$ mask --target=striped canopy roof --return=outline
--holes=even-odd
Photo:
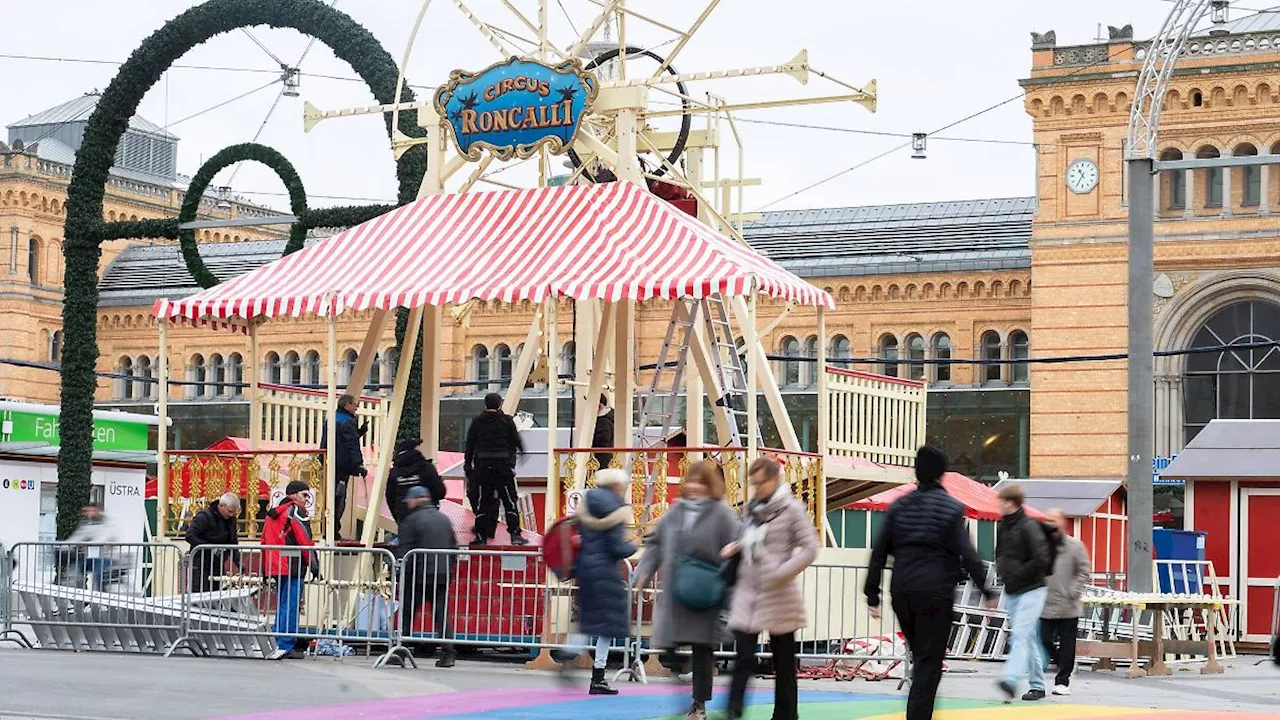
[[[178,301],[158,300],[153,311],[159,317],[196,321],[245,319],[457,303],[472,299],[539,302],[549,295],[602,300],[701,297],[711,294],[746,295],[753,277],[761,294],[803,304],[833,307],[831,296],[748,248],[719,234],[633,183],[617,182],[598,185],[428,196],[240,276]]]

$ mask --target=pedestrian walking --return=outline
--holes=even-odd
[[[615,420],[614,410],[609,407],[608,398],[603,392],[600,396],[597,416],[592,439],[592,448],[611,448],[614,444]],[[594,455],[600,469],[608,468],[613,458],[613,453],[597,453]]]
[[[446,488],[433,462],[422,453],[422,438],[413,438],[400,441],[397,445],[385,492],[385,499],[394,519],[398,525],[408,513],[407,494],[412,487],[423,487],[428,493],[432,502],[438,506],[445,498]]]
[[[1047,593],[1044,608],[1041,614],[1040,630],[1049,663],[1057,668],[1052,694],[1062,696],[1070,695],[1070,680],[1076,664],[1076,644],[1079,622],[1083,609],[1082,597],[1084,588],[1092,581],[1092,569],[1087,550],[1081,542],[1067,533],[1067,519],[1061,510],[1053,509],[1047,514],[1054,528],[1058,545],[1052,572],[1046,580]]]
[[[335,424],[336,446],[333,459],[336,479],[334,517],[335,526],[334,539],[341,539],[341,520],[345,512],[349,491],[349,478],[353,476],[367,477],[367,471],[364,462],[361,440],[368,431],[368,421],[360,424],[356,415],[358,407],[356,399],[353,395],[345,394],[338,399],[338,407],[335,413]],[[321,436],[320,448],[324,450],[327,446],[328,432],[324,431]]]
[[[713,647],[720,644],[723,633],[721,622],[723,601],[707,607],[693,607],[679,602],[673,589],[682,565],[690,566],[693,561],[707,565],[718,566],[726,552],[739,537],[742,525],[724,500],[725,490],[723,478],[712,461],[701,461],[691,466],[680,482],[680,499],[661,517],[656,529],[648,539],[633,583],[642,590],[655,575],[659,576],[665,589],[657,598],[653,646],[670,652],[685,645],[692,648],[692,705],[687,715],[688,720],[706,720],[706,703],[711,700],[714,670]]]
[[[1047,596],[1045,580],[1053,564],[1051,546],[1042,523],[1027,516],[1023,507],[1025,494],[1018,485],[1006,485],[999,492],[1002,517],[999,523],[996,554],[996,568],[1003,583],[1011,633],[1010,647],[998,685],[1006,703],[1013,701],[1023,676],[1028,677],[1030,688],[1021,698],[1025,701],[1038,701],[1045,697],[1045,650],[1039,636],[1039,622]]]
[[[297,647],[298,619],[300,602],[304,588],[304,576],[309,574],[312,580],[321,580],[316,552],[304,549],[314,545],[307,515],[305,510],[311,493],[310,486],[304,481],[290,481],[286,487],[285,495],[276,506],[267,511],[262,533],[262,569],[264,576],[274,581],[277,595],[277,610],[274,628],[278,650],[272,659],[304,657],[304,652]]]
[[[225,573],[228,560],[239,571],[239,553],[223,548],[200,550],[204,546],[225,546],[238,544],[237,522],[241,507],[240,499],[236,494],[229,492],[212,501],[192,518],[184,537],[188,544],[191,561],[190,572],[191,593],[217,592],[223,585],[213,577]]]
[[[99,593],[107,590],[113,578],[119,579],[126,571],[129,559],[121,545],[125,541],[117,527],[106,515],[101,504],[93,503],[82,507],[82,520],[65,542],[85,547],[60,548],[60,565],[64,572],[74,569],[75,574],[71,579],[71,585],[83,589],[87,576],[90,589]]]
[[[485,409],[472,423],[467,434],[464,461],[468,498],[475,516],[475,535],[472,545],[484,545],[494,537],[498,523],[497,504],[501,503],[512,545],[524,545],[529,542],[522,535],[515,475],[516,457],[524,452],[523,444],[513,419],[501,410],[502,398],[498,393],[490,393],[485,398]],[[490,501],[496,496],[497,502]]]
[[[775,666],[775,696],[773,720],[796,720],[798,716],[796,649],[796,631],[806,626],[807,620],[802,591],[796,579],[817,557],[818,548],[816,531],[803,504],[793,496],[790,487],[783,481],[779,464],[771,458],[760,458],[753,462],[747,475],[754,495],[747,508],[747,523],[739,542],[729,548],[729,554],[741,553],[731,604],[728,625],[735,635],[736,652],[726,717],[735,720],[743,715],[748,681],[756,672],[756,646],[761,632],[768,632]]]
[[[449,631],[447,620],[447,600],[455,559],[453,552],[459,547],[451,520],[442,513],[425,487],[415,485],[407,490],[405,497],[407,514],[399,525],[399,552],[404,563],[405,601],[400,610],[401,633],[406,637],[412,637],[414,621],[421,606],[426,602],[432,606],[433,629],[442,642],[441,655],[435,667],[447,668],[455,666],[456,646],[447,642]],[[411,554],[413,550],[449,551]]]
[[[912,675],[905,720],[931,720],[952,625],[955,589],[967,573],[993,606],[998,595],[987,584],[986,568],[978,556],[967,532],[963,505],[947,493],[940,482],[947,469],[947,458],[943,452],[929,445],[918,449],[915,460],[916,490],[896,500],[889,509],[882,528],[873,545],[869,570],[864,590],[872,619],[881,617],[881,580],[889,555],[895,558],[891,583],[892,607],[910,649]]]
[[[626,638],[629,634],[629,592],[619,563],[635,554],[637,548],[629,539],[629,528],[633,522],[632,508],[625,500],[630,478],[623,470],[605,468],[596,474],[597,487],[588,491],[576,514],[581,541],[574,572],[578,589],[577,597],[580,635],[574,645],[585,646],[591,637],[595,637],[595,652],[589,695],[615,695],[619,692],[606,681],[605,674],[609,650],[615,638]]]

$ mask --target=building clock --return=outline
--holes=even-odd
[[[1073,192],[1079,194],[1086,194],[1090,192],[1097,186],[1099,179],[1099,168],[1091,159],[1078,159],[1070,164],[1066,170],[1065,181],[1068,188]]]

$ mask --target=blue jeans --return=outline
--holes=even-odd
[[[1047,588],[1042,587],[1019,594],[1006,594],[1006,603],[1011,631],[1011,647],[1003,667],[1002,680],[1016,688],[1025,674],[1028,678],[1031,689],[1045,691],[1044,670],[1046,658],[1039,631],[1041,614],[1047,597]]]
[[[277,613],[273,630],[279,634],[277,638],[277,647],[287,652],[294,649],[297,639],[291,635],[298,632],[300,597],[304,586],[304,579],[282,576],[276,578],[277,588]]]

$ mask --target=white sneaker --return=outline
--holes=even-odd
[[[1058,696],[1068,696],[1071,694],[1069,686],[1063,685],[1056,685],[1053,690],[1051,694]]]

